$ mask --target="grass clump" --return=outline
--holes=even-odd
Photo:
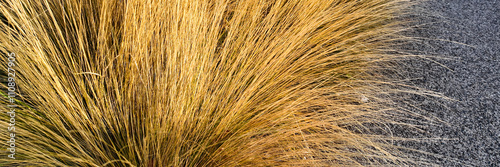
[[[384,76],[380,73],[396,55],[389,53],[401,27],[396,17],[403,12],[403,0],[209,0],[169,1],[145,0],[48,0],[42,1],[10,0],[0,2],[0,53],[16,53],[17,83],[21,99],[27,104],[16,109],[18,113],[16,159],[1,158],[0,164],[24,166],[291,166],[398,165],[412,163],[386,140],[391,137],[372,133],[373,128],[393,123],[389,113],[398,111],[389,105],[390,98],[380,98],[393,90],[385,86]],[[6,68],[7,58],[3,57],[1,65]],[[7,105],[0,105],[1,111],[8,111]],[[0,140],[7,141],[8,135],[0,135]],[[9,123],[5,117],[0,123],[5,126]]]

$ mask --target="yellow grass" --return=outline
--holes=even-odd
[[[386,104],[391,100],[379,96],[389,91],[381,72],[395,55],[388,54],[400,28],[400,23],[395,17],[402,14],[404,0],[189,0],[185,1],[121,0],[7,0],[1,2],[0,53],[16,53],[16,83],[21,96],[17,96],[19,106],[16,110],[16,159],[1,158],[0,165],[40,166],[305,166],[398,165],[413,163],[386,140],[389,136],[370,134],[371,126],[380,126],[393,120],[384,113],[397,110]],[[3,112],[7,112],[8,99],[4,98],[0,107]],[[3,131],[9,122],[6,114],[0,121]],[[4,55],[1,62],[2,69],[6,69],[8,60]],[[1,133],[0,142],[9,140],[7,133]]]

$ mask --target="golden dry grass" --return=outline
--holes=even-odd
[[[191,0],[187,1],[129,0],[7,0],[1,2],[0,51],[5,55],[12,52],[16,54],[16,83],[22,96],[17,96],[20,106],[16,111],[16,160],[2,157],[0,164],[26,166],[292,166],[398,165],[413,163],[387,141],[388,136],[370,134],[371,127],[394,122],[386,113],[397,109],[387,104],[390,100],[380,96],[390,91],[381,72],[396,55],[389,53],[401,27],[397,16],[403,14],[404,0]],[[6,97],[0,107],[6,113],[8,104]],[[3,56],[1,63],[3,69],[7,68],[7,58]],[[4,128],[9,123],[4,115],[0,122]],[[0,140],[7,141],[10,137],[1,133]]]

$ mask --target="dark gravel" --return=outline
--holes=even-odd
[[[427,38],[408,46],[427,55],[436,55],[440,58],[422,59],[408,62],[406,68],[411,69],[405,76],[414,79],[409,84],[440,93],[455,100],[439,100],[439,98],[414,98],[420,108],[429,112],[424,115],[434,116],[450,124],[439,126],[430,126],[426,129],[429,133],[428,137],[446,139],[429,140],[425,142],[405,142],[405,146],[422,150],[430,153],[437,154],[437,156],[429,156],[430,161],[442,166],[500,166],[500,0],[430,0],[417,7],[423,19],[413,33],[414,36]]]

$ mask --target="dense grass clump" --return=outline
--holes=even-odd
[[[16,159],[1,158],[0,165],[39,166],[266,166],[395,165],[412,163],[387,140],[392,137],[375,132],[373,128],[395,123],[391,114],[400,111],[392,105],[387,93],[393,91],[382,72],[397,55],[391,54],[401,26],[400,20],[395,18],[403,13],[403,0],[191,0],[185,1],[145,0],[7,0],[0,2],[0,52],[4,55],[16,53],[16,83],[18,90],[16,115]],[[2,56],[1,65],[5,73],[8,63],[7,56]],[[9,122],[8,115],[3,115],[0,124],[5,128]],[[7,112],[8,99],[4,98],[0,110]],[[11,137],[2,133],[0,141],[7,141]]]

